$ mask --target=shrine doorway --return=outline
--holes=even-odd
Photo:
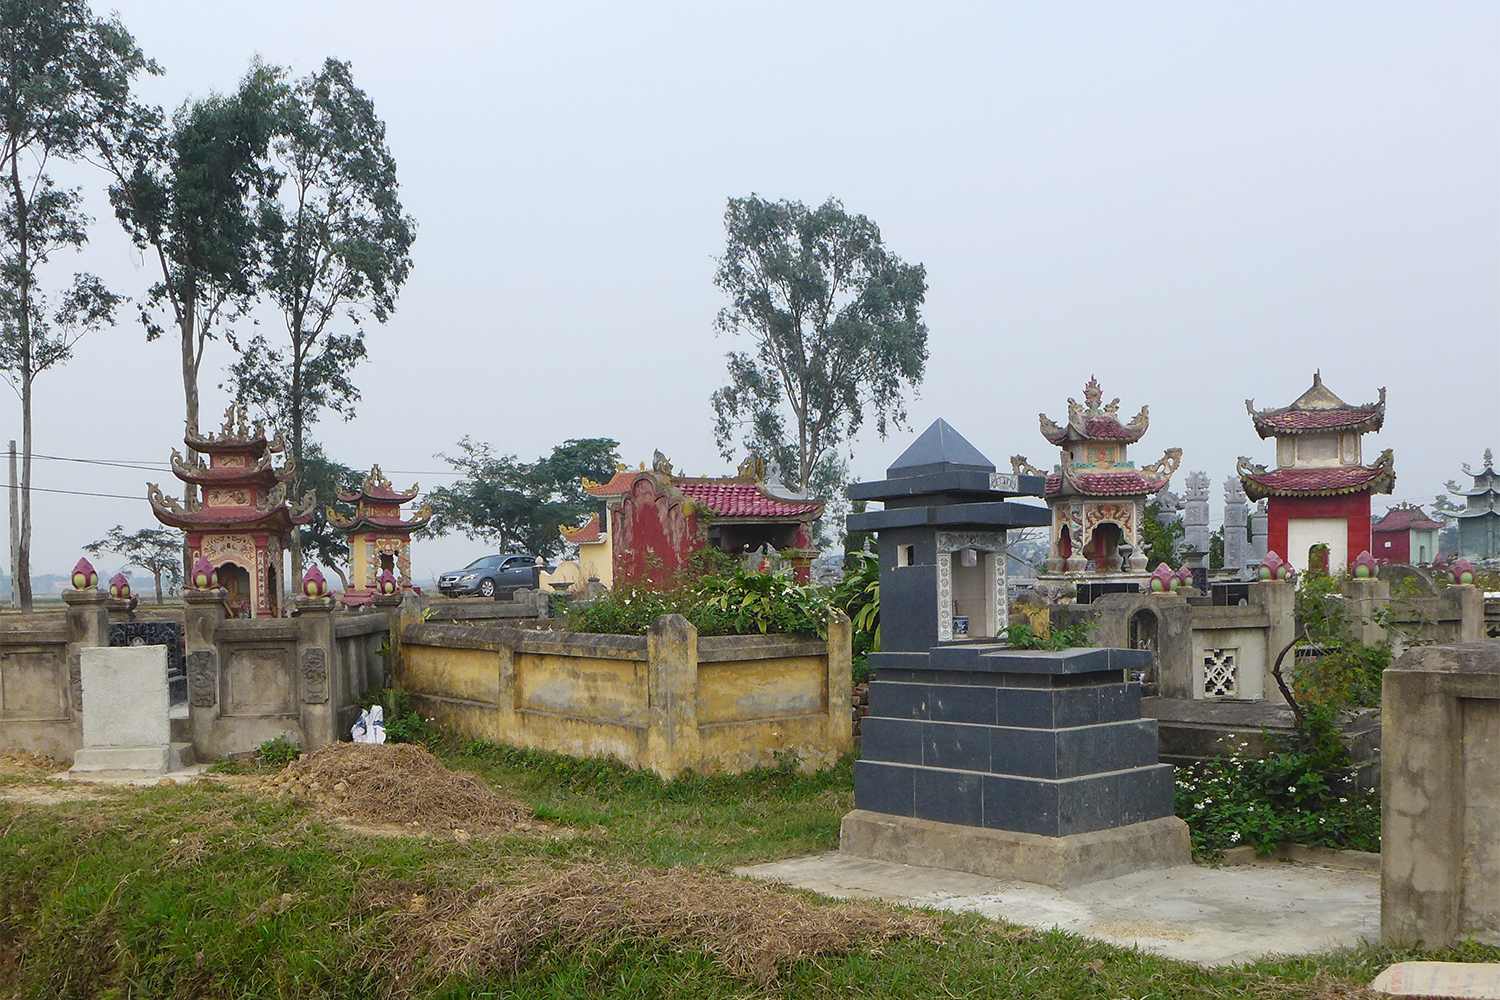
[[[1101,522],[1094,527],[1090,540],[1083,550],[1084,557],[1094,562],[1098,572],[1112,572],[1120,570],[1118,547],[1122,534],[1121,528],[1113,522]]]
[[[254,616],[254,601],[249,572],[236,564],[226,562],[217,568],[219,586],[226,591],[225,604],[232,617],[249,618]]]

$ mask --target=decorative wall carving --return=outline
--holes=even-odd
[[[320,647],[312,647],[304,650],[301,657],[301,698],[304,703],[313,704],[326,703],[329,699],[329,685],[327,651]]]
[[[952,579],[952,549],[944,547],[941,537],[954,533],[939,533],[939,550],[937,556],[938,606],[938,642],[952,641],[953,592]]]
[[[206,708],[214,706],[217,701],[218,673],[216,652],[207,650],[196,650],[187,655],[187,664],[189,703],[194,707]]]
[[[228,562],[235,563],[250,572],[256,568],[256,551],[253,539],[247,535],[211,534],[202,535],[201,550],[202,557],[215,566]]]
[[[940,531],[935,534],[938,553],[951,553],[958,550],[968,548],[989,552],[999,552],[1005,549],[1005,533],[1001,531]]]
[[[1238,693],[1238,648],[1205,649],[1204,662],[1204,693],[1206,697],[1213,698],[1235,697]]]

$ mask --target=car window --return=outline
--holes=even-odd
[[[463,568],[470,570],[486,568],[490,557],[483,557],[472,562]]]

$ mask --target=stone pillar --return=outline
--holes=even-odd
[[[375,595],[372,599],[372,603],[376,610],[387,614],[390,632],[386,644],[388,651],[385,668],[385,676],[372,679],[372,683],[387,686],[394,686],[395,666],[398,653],[402,623],[401,612],[407,594],[400,592],[390,595]],[[420,612],[417,617],[420,621]]]
[[[1389,601],[1389,584],[1377,578],[1351,579],[1342,582],[1341,591],[1346,600],[1347,616],[1346,634],[1353,640],[1367,646],[1383,645],[1387,638],[1385,630],[1374,619],[1375,613],[1385,608]]]
[[[135,598],[111,598],[107,597],[105,603],[108,619],[111,624],[124,624],[135,620],[134,612],[137,602]]]
[[[339,740],[344,727],[340,711],[350,699],[345,676],[335,669],[336,659],[333,624],[334,599],[330,597],[310,598],[294,599],[292,615],[298,624],[295,688],[299,690],[301,706],[300,714],[306,750],[314,750]]]
[[[681,615],[667,615],[658,619],[647,631],[649,721],[647,766],[670,778],[699,765],[700,749],[697,715],[697,630]]]
[[[1500,838],[1494,834],[1500,823],[1500,639],[1454,645],[1420,647],[1409,650],[1385,671],[1383,689],[1381,940],[1388,947],[1420,943],[1428,949],[1444,948],[1463,936],[1492,937],[1500,932]]]
[[[1210,545],[1209,516],[1209,492],[1210,480],[1205,472],[1191,472],[1187,477],[1187,492],[1183,507],[1184,545],[1188,551],[1208,553]]]
[[[1252,565],[1257,565],[1267,556],[1269,549],[1268,542],[1269,520],[1266,501],[1262,500],[1257,502],[1251,514],[1250,548]]]
[[[211,748],[202,745],[208,738],[220,713],[220,666],[216,640],[217,629],[226,616],[223,602],[226,592],[221,589],[199,590],[186,588],[183,593],[185,608],[184,634],[190,720],[195,751],[203,759],[212,759]]]
[[[1249,585],[1251,606],[1259,606],[1265,610],[1269,623],[1266,633],[1266,648],[1263,681],[1263,697],[1277,703],[1285,703],[1272,672],[1277,655],[1292,642],[1296,634],[1295,607],[1295,586],[1291,581],[1275,580],[1254,582]],[[1283,675],[1289,683],[1293,654],[1289,652],[1283,662]]]
[[[829,616],[827,645],[828,665],[827,681],[828,745],[836,748],[841,753],[852,747],[852,625],[850,619],[840,610],[834,609]]]
[[[83,711],[81,661],[82,649],[109,645],[109,635],[107,605],[108,598],[106,592],[96,587],[82,590],[64,590],[61,596],[67,607],[68,640],[67,650],[69,703],[76,718]]]
[[[387,683],[397,687],[401,686],[405,665],[403,642],[403,635],[406,628],[423,623],[423,603],[421,598],[412,591],[403,591],[395,608],[389,609],[391,629],[389,667],[390,675],[387,679]]]
[[[1238,476],[1231,476],[1224,482],[1224,569],[1241,575],[1250,561],[1250,551],[1246,521],[1248,513],[1248,501]]]

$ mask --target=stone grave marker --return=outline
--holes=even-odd
[[[76,753],[71,774],[93,777],[151,778],[183,767],[187,745],[172,745],[169,706],[167,648],[162,645],[113,647],[90,647],[82,650],[80,667],[83,702],[82,723],[82,746]]]

